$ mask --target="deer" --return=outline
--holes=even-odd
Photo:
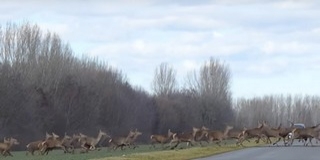
[[[131,130],[130,130],[127,136],[125,137],[114,137],[109,140],[109,142],[112,146],[113,150],[115,150],[120,147],[121,149],[122,151],[124,146],[128,146],[129,144],[132,140],[133,139],[135,138],[135,132]]]
[[[79,142],[81,143],[81,147],[86,151],[84,152],[88,152],[88,150],[96,150],[96,146],[99,142],[103,136],[109,137],[110,139],[110,137],[107,133],[100,130],[99,131],[97,138],[89,137],[81,133],[80,134]]]
[[[62,148],[65,153],[67,152],[66,148],[62,145],[62,141],[58,139],[60,137],[54,133],[52,133],[52,138],[46,140],[41,143],[40,143],[39,147],[40,147],[41,154],[44,155],[44,154],[48,155],[49,151],[50,151],[56,148]]]
[[[0,150],[2,155],[6,157],[8,155],[12,157],[13,156],[10,152],[11,149],[13,145],[18,145],[19,143],[17,139],[11,137],[11,138],[8,139],[4,138],[4,142],[2,143],[0,143]]]
[[[151,146],[149,148],[153,147],[153,148],[157,147],[155,145],[155,143],[160,143],[163,150],[164,148],[164,144],[169,142],[172,138],[174,133],[170,131],[172,130],[168,129],[167,135],[152,135],[150,136],[151,142]]]
[[[311,146],[313,146],[312,142],[312,138],[314,138],[318,139],[319,134],[318,132],[318,128],[320,125],[320,123],[315,126],[304,128],[294,128],[292,131],[293,135],[293,139],[299,139],[297,138],[304,139],[305,139],[304,146],[308,146],[308,145],[310,142]],[[307,140],[307,139],[309,139],[309,143]],[[292,140],[292,142],[291,145],[293,142]]]
[[[26,155],[28,155],[28,153],[31,153],[33,156],[35,151],[39,151],[39,154],[41,154],[40,150],[41,144],[43,141],[53,138],[53,136],[49,134],[48,133],[47,131],[46,134],[46,135],[44,140],[40,140],[32,142],[31,142],[28,144],[26,146],[27,150],[26,148]]]
[[[40,140],[38,141],[30,142],[30,143],[26,145],[27,150],[26,155],[28,155],[29,151],[33,156],[35,151],[39,151],[39,155],[40,154],[40,150],[39,146],[43,141],[44,140]]]
[[[217,131],[210,131],[206,133],[206,137],[208,138],[210,142],[217,141],[216,143],[218,146],[222,146],[220,144],[223,140],[227,139],[228,135],[227,137],[229,131],[234,128],[232,127],[234,126],[226,126],[225,130],[223,131],[225,132]]]
[[[74,154],[75,144],[79,141],[80,135],[76,135],[75,133],[72,137],[68,136],[65,132],[65,135],[63,139],[62,140],[62,144],[65,148],[67,152],[63,152],[66,153],[70,153]]]
[[[209,130],[210,129],[204,126],[203,126],[200,128],[193,127],[193,133],[194,139],[197,143],[198,141],[200,145],[203,146],[201,142],[202,141],[206,141],[208,144],[209,142],[206,136],[205,136],[206,134]]]
[[[132,138],[128,139],[128,145],[130,149],[132,145],[134,150],[136,147],[139,147],[134,143],[138,137],[142,135],[142,132],[140,132],[136,129],[135,128],[134,134]]]
[[[264,120],[263,125],[261,132],[261,133],[267,137],[267,143],[272,143],[270,137],[278,138],[279,139],[272,144],[274,145],[278,145],[277,143],[281,140],[282,136],[280,136],[280,133],[281,123],[278,128],[270,128],[265,122]]]
[[[259,143],[259,141],[264,135],[262,134],[263,124],[260,124],[260,122],[257,128],[247,129],[243,130],[242,135],[243,136],[239,139],[239,143],[242,147],[244,145],[242,144],[244,140],[246,140],[250,138],[259,138],[254,142]]]
[[[170,149],[174,149],[174,148],[178,147],[179,144],[183,142],[187,142],[187,146],[185,147],[193,146],[194,143],[196,143],[195,138],[196,133],[200,130],[199,129],[193,128],[193,132],[181,133],[180,134],[174,133],[173,136],[172,140],[170,142]],[[177,143],[172,147],[171,147],[172,145],[172,143]]]
[[[236,146],[242,145],[243,146],[242,142],[240,145],[240,142],[243,137],[243,131],[248,129],[244,128],[242,129],[244,130],[233,130],[233,129],[228,132],[227,138],[230,139],[236,139]],[[248,142],[250,142],[249,139],[244,139]]]
[[[288,145],[288,141],[287,143],[286,138],[288,137],[289,133],[291,133],[294,128],[294,123],[290,122],[291,124],[291,126],[287,128],[281,127],[283,126],[279,127],[279,134],[283,139],[284,145],[287,146]]]

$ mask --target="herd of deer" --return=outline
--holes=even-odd
[[[295,128],[294,123],[289,127],[284,127],[280,124],[277,128],[272,128],[265,122],[259,124],[257,128],[238,130],[234,130],[232,126],[226,126],[225,131],[211,130],[204,126],[200,128],[193,127],[192,131],[177,134],[172,132],[169,128],[167,135],[150,135],[151,143],[151,147],[156,148],[155,144],[161,144],[163,149],[170,147],[172,149],[176,148],[180,143],[185,142],[187,143],[187,147],[197,144],[203,146],[202,142],[207,142],[208,144],[214,142],[221,147],[221,142],[230,139],[235,139],[237,146],[243,146],[243,142],[253,138],[257,138],[255,142],[259,143],[260,139],[264,140],[267,143],[276,145],[282,138],[285,146],[292,145],[294,139],[304,140],[304,144],[306,147],[309,143],[312,145],[312,139],[319,140],[320,123],[317,125],[305,128]],[[95,150],[100,150],[97,146],[99,142],[108,139],[111,148],[115,150],[120,147],[121,151],[125,147],[134,148],[138,147],[135,143],[136,139],[143,134],[137,130],[129,131],[128,135],[123,137],[112,137],[105,132],[100,130],[97,137],[95,138],[79,133],[72,136],[65,135],[62,139],[55,133],[50,134],[46,133],[46,139],[32,142],[27,145],[27,156],[30,152],[33,156],[36,151],[41,155],[47,155],[51,150],[59,148],[63,150],[66,153],[73,153],[78,145],[81,149],[80,153],[86,153]],[[0,145],[0,151],[3,156],[13,156],[10,152],[12,146],[20,144],[16,138],[4,138],[4,141]],[[273,144],[270,138],[276,138],[276,140]],[[166,146],[165,144],[170,144]]]
[[[167,135],[151,135],[151,145],[155,148],[155,143],[160,143],[163,149],[169,147],[172,149],[176,148],[181,142],[186,142],[187,146],[192,146],[197,143],[203,146],[202,141],[209,143],[215,142],[217,145],[221,146],[220,143],[225,140],[229,139],[236,139],[236,146],[243,146],[243,142],[246,141],[250,142],[250,140],[248,139],[257,138],[255,142],[259,143],[260,139],[264,140],[267,143],[279,146],[278,143],[283,138],[284,145],[288,146],[293,144],[294,139],[304,140],[304,146],[308,146],[309,142],[312,146],[312,139],[316,139],[318,144],[320,137],[320,123],[317,125],[305,128],[296,128],[292,122],[290,127],[284,127],[280,124],[277,128],[272,128],[265,122],[258,124],[258,127],[249,129],[245,128],[241,130],[236,130],[231,126],[226,126],[225,131],[214,130],[210,130],[206,127],[197,128],[193,126],[193,130],[191,132],[181,133],[180,134],[174,133],[169,129]],[[276,140],[273,144],[270,138],[276,138]],[[169,142],[169,146],[165,146],[163,145]],[[175,144],[174,146],[171,144]]]

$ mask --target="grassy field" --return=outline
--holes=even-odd
[[[189,159],[203,157],[215,154],[236,150],[244,148],[242,147],[236,147],[234,144],[230,143],[224,146],[220,147],[214,145],[210,145],[203,147],[198,147],[198,146],[186,149],[167,150],[163,150],[159,148],[157,149],[150,149],[148,145],[141,145],[137,148],[135,150],[131,149],[126,149],[122,151],[120,150],[115,151],[107,149],[108,148],[103,148],[99,151],[93,151],[86,154],[80,154],[78,149],[75,154],[63,154],[62,150],[58,150],[50,152],[48,156],[34,155],[36,156],[29,155],[27,156],[25,151],[12,152],[13,157],[8,157],[5,159],[18,160],[89,160],[87,159],[96,160],[144,160],[167,159]],[[257,145],[253,143],[243,143],[247,147],[252,147]],[[185,147],[186,144],[182,144],[181,146]]]

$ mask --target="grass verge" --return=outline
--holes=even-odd
[[[238,147],[233,144],[229,144],[221,147],[214,145],[203,147],[196,147],[185,149],[172,150],[148,152],[142,153],[136,153],[114,157],[109,157],[97,159],[93,159],[96,160],[155,160],[168,159],[173,160],[192,159],[199,158],[227,152],[241,149],[251,147],[258,146],[262,144],[257,144],[253,142],[250,143],[244,143],[245,147]]]

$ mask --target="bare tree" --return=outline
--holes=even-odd
[[[230,74],[228,66],[218,60],[211,58],[207,63],[206,61],[200,69],[199,73],[195,72],[189,74],[187,78],[187,83],[186,81],[187,86],[191,91],[195,92],[198,97],[200,103],[198,107],[200,114],[199,116],[203,124],[209,127],[213,127],[214,124],[220,124],[230,120],[233,118],[232,111],[230,84]]]
[[[255,97],[248,99],[243,98],[237,99],[234,103],[234,109],[236,120],[235,122],[238,127],[252,127],[256,125],[257,121],[265,120],[272,126],[277,126],[280,124],[289,127],[291,122],[298,123],[304,123],[308,126],[313,126],[319,122],[319,117],[317,116],[320,111],[320,98],[316,96],[310,96],[306,95],[304,96],[298,95],[294,96],[290,95],[285,96],[281,95],[269,95],[271,96]]]
[[[153,121],[156,110],[155,104],[152,97],[145,91],[131,86],[122,72],[110,66],[106,63],[90,58],[83,57],[81,58],[74,56],[72,50],[68,44],[63,42],[58,35],[50,32],[42,32],[38,26],[26,22],[21,24],[8,23],[6,26],[0,26],[0,108],[2,111],[0,115],[1,136],[10,135],[19,135],[22,143],[27,142],[40,138],[43,132],[48,131],[53,131],[59,134],[81,132],[88,134],[93,134],[98,128],[105,129],[109,129],[116,133],[128,130],[132,127],[140,128],[144,132],[150,132]],[[143,135],[146,142],[149,137]],[[150,120],[145,123],[145,119]]]
[[[167,95],[171,94],[176,90],[177,86],[176,75],[176,71],[166,63],[161,63],[159,67],[156,68],[154,77],[152,85],[152,88],[155,94],[159,96],[160,95]]]

